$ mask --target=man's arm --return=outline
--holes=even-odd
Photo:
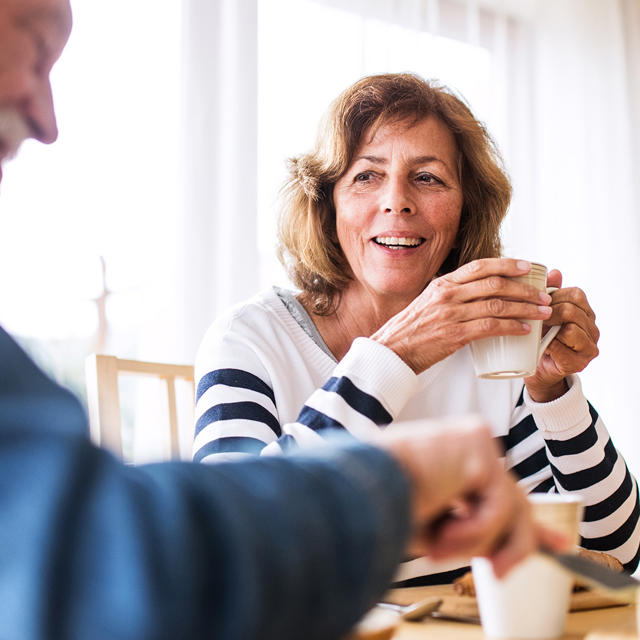
[[[13,433],[0,447],[1,509],[3,515],[0,586],[3,614],[0,618],[0,637],[119,638],[340,638],[385,590],[402,553],[408,532],[409,497],[406,478],[387,453],[361,445],[338,450],[331,448],[314,458],[258,459],[210,466],[176,463],[127,468],[83,438]]]
[[[0,638],[262,638],[304,637],[310,639],[340,638],[385,589],[410,537],[412,551],[439,559],[453,556],[488,555],[500,576],[535,547],[542,534],[533,526],[524,495],[503,468],[489,428],[477,419],[398,425],[376,435],[376,447],[351,441],[328,445],[287,458],[255,458],[209,466],[175,462],[130,468],[88,441],[83,411],[73,397],[43,375],[6,334],[0,335],[0,458],[0,604]],[[560,543],[552,537],[545,541],[555,548]]]
[[[6,333],[0,329],[0,515],[0,638],[136,638],[329,638],[341,636],[384,590],[401,555],[408,534],[408,481],[396,463],[385,452],[363,445],[339,450],[327,447],[312,458],[258,459],[209,466],[175,462],[130,468],[88,441],[85,415],[76,399],[45,376]]]

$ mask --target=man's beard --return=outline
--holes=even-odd
[[[30,136],[31,132],[29,127],[25,120],[18,110],[12,107],[6,107],[0,106],[0,161],[13,157],[17,152],[22,142]]]

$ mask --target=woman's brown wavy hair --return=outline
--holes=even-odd
[[[463,204],[456,245],[440,267],[439,276],[475,259],[500,256],[501,252],[499,229],[510,202],[511,186],[498,150],[483,124],[476,119],[464,101],[445,86],[433,81],[426,81],[415,74],[381,74],[363,78],[347,89],[333,102],[324,118],[313,151],[288,160],[289,176],[282,189],[282,202],[278,224],[278,255],[294,284],[302,290],[305,300],[317,314],[327,315],[336,309],[341,292],[352,278],[351,270],[337,239],[333,187],[348,168],[365,135],[383,124],[407,120],[411,125],[429,116],[435,116],[445,124],[453,134],[459,155],[459,165]]]

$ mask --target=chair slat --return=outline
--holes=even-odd
[[[139,375],[163,379],[166,383],[170,448],[172,459],[180,458],[178,420],[175,383],[177,378],[190,383],[193,397],[195,392],[193,366],[176,364],[149,362],[118,358],[114,356],[102,354],[92,354],[86,358],[85,369],[91,436],[94,442],[109,449],[123,459],[120,401],[118,385],[119,374],[130,375]]]
[[[169,418],[171,458],[179,458],[179,449],[178,426],[177,410],[175,386],[175,377],[166,377],[167,389],[168,404]]]

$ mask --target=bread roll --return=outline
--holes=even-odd
[[[618,572],[623,572],[623,565],[618,559],[607,553],[578,548],[577,553],[581,556],[586,558],[596,563],[607,567]],[[453,586],[454,590],[458,595],[475,596],[475,588],[471,571],[453,581]],[[574,590],[583,587],[578,580],[574,585]]]

